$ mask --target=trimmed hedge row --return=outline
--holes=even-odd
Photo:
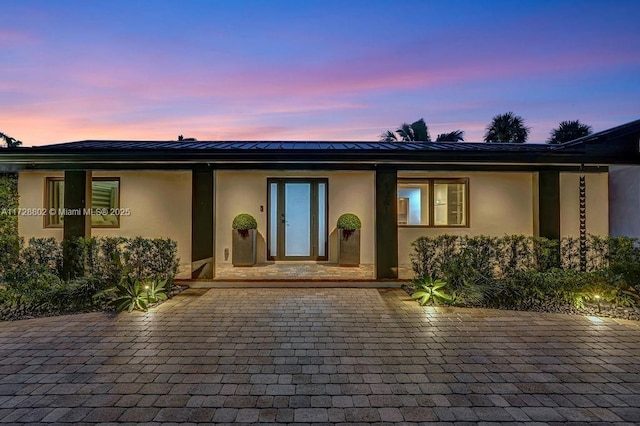
[[[28,245],[23,248],[17,258],[2,258],[3,263],[0,269],[0,319],[11,319],[87,311],[105,308],[110,299],[103,294],[105,290],[113,287],[127,277],[137,281],[167,282],[166,287],[170,287],[177,272],[179,264],[176,243],[169,239],[147,239],[139,237],[130,239],[124,238],[89,238],[60,243],[52,238],[31,239]],[[70,279],[63,277],[63,251],[66,249],[74,250],[76,263],[73,267],[76,275]]]
[[[542,272],[555,268],[567,270],[580,270],[580,242],[578,238],[568,237],[560,241],[520,235],[510,235],[502,237],[441,235],[436,237],[422,237],[413,242],[412,267],[417,277],[449,275],[453,270],[462,268],[472,269],[484,277],[497,279],[503,278],[517,271],[532,270]],[[586,241],[586,259],[585,272],[613,269],[620,273],[625,274],[626,278],[640,282],[640,239],[625,237],[603,237],[589,235]]]
[[[564,238],[558,241],[520,235],[512,235],[503,237],[442,235],[437,237],[422,237],[413,242],[412,266],[418,283],[423,282],[430,277],[441,278],[447,282],[446,291],[452,296],[453,304],[468,306],[483,306],[499,308],[572,312],[584,308],[585,303],[606,302],[619,307],[640,307],[640,241],[634,238],[589,236],[581,250],[580,241],[576,238]]]

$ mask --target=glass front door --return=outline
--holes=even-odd
[[[272,260],[327,260],[327,226],[326,222],[327,212],[327,179],[295,179],[268,179],[268,210],[269,214],[268,227],[268,258]]]

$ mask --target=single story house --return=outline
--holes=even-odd
[[[35,210],[19,217],[19,234],[27,240],[32,237],[120,236],[167,237],[177,241],[182,278],[209,279],[216,277],[216,267],[231,262],[231,223],[238,213],[251,213],[258,221],[258,262],[299,261],[336,262],[336,220],[342,213],[353,212],[361,218],[361,263],[374,265],[376,279],[404,278],[410,264],[411,243],[420,236],[444,234],[494,235],[519,234],[558,238],[586,233],[640,235],[640,120],[559,145],[531,144],[409,142],[390,143],[366,142],[111,141],[89,140],[34,147],[6,149],[0,153],[0,170],[18,172],[20,208]],[[92,206],[99,214],[88,216],[71,213]],[[68,212],[63,221],[58,213],[60,207]]]

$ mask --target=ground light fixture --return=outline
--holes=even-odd
[[[600,313],[601,309],[600,299],[601,299],[600,295],[599,294],[595,294],[594,297],[596,300],[597,301],[598,313]]]

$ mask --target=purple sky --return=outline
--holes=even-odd
[[[179,134],[204,140],[376,140],[381,132],[424,117],[432,136],[457,129],[464,130],[468,141],[481,141],[486,124],[497,114],[512,111],[523,117],[531,129],[530,142],[544,141],[558,121],[578,119],[600,130],[640,118],[640,1],[375,1],[371,0],[307,1],[89,1],[0,1],[0,59],[0,131],[22,140],[26,146],[85,139],[175,139]]]

